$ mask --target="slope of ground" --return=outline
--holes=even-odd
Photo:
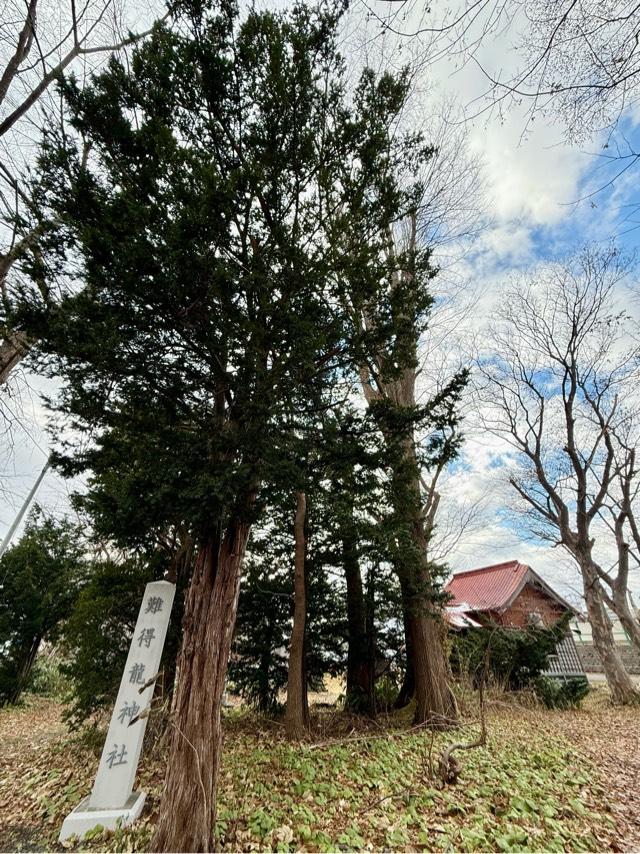
[[[584,711],[552,713],[495,700],[488,707],[489,740],[487,747],[460,755],[463,766],[459,784],[442,789],[428,768],[450,736],[407,729],[406,717],[366,725],[330,712],[318,716],[312,740],[300,746],[286,743],[280,726],[237,710],[228,713],[218,823],[220,846],[225,850],[473,850],[528,851],[640,850],[638,766],[640,722],[637,710],[612,709],[596,691]],[[0,850],[56,850],[56,835],[66,813],[89,791],[101,746],[100,732],[69,735],[60,722],[60,706],[50,701],[32,700],[22,708],[0,711]],[[141,766],[140,787],[149,793],[144,819],[131,829],[100,835],[80,846],[84,850],[145,850],[159,803],[166,743],[163,739],[150,748]],[[471,725],[462,738],[474,735]]]

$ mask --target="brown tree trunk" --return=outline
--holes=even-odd
[[[434,729],[443,729],[456,725],[458,718],[457,704],[451,686],[452,678],[446,652],[446,629],[440,609],[425,597],[420,579],[408,580],[404,583],[409,592],[406,604],[406,622],[411,651],[408,655],[407,662],[411,662],[412,670],[405,673],[404,691],[408,694],[412,686],[416,701],[414,724],[425,724]],[[399,707],[400,696],[397,702]]]
[[[405,643],[405,670],[402,685],[395,703],[395,707],[399,709],[407,706],[413,698],[415,693],[415,673],[413,647],[413,641],[411,633],[411,622],[409,618],[408,605],[408,591],[405,585],[400,581],[402,592],[403,623]]]
[[[342,557],[346,583],[348,642],[346,692],[346,707],[358,712],[371,712],[370,699],[372,692],[372,673],[370,663],[369,644],[364,593],[356,543],[352,525],[347,521],[342,533]]]
[[[612,577],[606,572],[602,580],[602,569],[597,570],[601,582],[610,595],[604,599],[619,620],[634,647],[640,654],[640,612],[634,612],[630,602],[628,586],[629,570],[630,546],[626,540],[624,527],[627,520],[631,523],[632,535],[637,536],[637,529],[630,492],[631,473],[623,481],[624,512],[619,513],[615,522],[615,535],[618,552],[618,563],[616,575]],[[630,452],[629,466],[631,471],[635,471],[635,451]]]
[[[434,729],[445,729],[456,725],[458,721],[458,709],[451,685],[452,680],[449,663],[446,654],[446,628],[441,613],[433,612],[429,615],[417,614],[412,623],[412,633],[414,640],[414,661],[416,708],[414,719],[415,724],[427,724]]]
[[[638,702],[640,695],[634,686],[633,682],[624,665],[614,639],[611,622],[605,608],[599,588],[599,582],[593,570],[583,567],[583,576],[585,599],[594,645],[601,661],[613,702],[617,704],[626,704]]]
[[[304,492],[298,491],[296,495],[296,509],[294,525],[295,556],[294,563],[294,615],[290,646],[288,667],[287,700],[285,718],[286,735],[290,739],[301,739],[309,727],[305,658],[306,590],[305,567],[305,552],[306,544],[305,535],[306,497]]]
[[[395,562],[403,596],[403,606],[412,644],[416,703],[414,723],[441,729],[455,725],[458,719],[457,705],[451,686],[452,679],[446,651],[446,630],[441,607],[433,601],[434,593],[427,552],[428,544],[424,523],[420,492],[419,469],[412,441],[407,441],[404,446],[404,454],[393,474],[392,498],[396,517],[399,523],[399,536]]]
[[[215,537],[201,547],[188,591],[183,624],[183,635],[178,667],[178,680],[172,725],[173,732],[158,823],[150,846],[153,851],[210,852],[215,844],[216,794],[221,752],[221,702],[236,615],[241,568],[251,524],[235,517],[229,523],[222,542]]]
[[[12,705],[17,703],[29,680],[40,645],[41,641],[40,635],[33,638],[29,647],[25,652],[24,656],[20,665],[20,669],[14,689],[8,699],[8,703]]]
[[[8,333],[6,337],[0,343],[0,384],[4,384],[7,380],[11,372],[19,363],[28,351],[29,347],[27,336],[23,332],[18,331]]]

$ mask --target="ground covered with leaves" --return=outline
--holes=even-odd
[[[488,702],[488,746],[460,754],[462,769],[458,783],[444,788],[431,770],[444,744],[473,737],[478,725],[472,722],[461,733],[437,735],[409,728],[405,714],[367,725],[329,710],[318,714],[312,738],[305,744],[288,745],[280,725],[239,710],[228,713],[219,804],[218,835],[222,850],[376,850],[547,851],[640,850],[640,756],[640,713],[636,710],[611,708],[602,692],[594,692],[581,711],[549,712],[496,697]],[[61,721],[61,706],[51,701],[33,698],[20,708],[0,711],[0,850],[62,850],[55,838],[64,817],[90,789],[102,743],[101,730],[69,734]],[[167,738],[156,738],[141,763],[139,787],[149,793],[145,816],[135,827],[112,834],[96,834],[76,850],[143,850],[148,845],[159,803]]]

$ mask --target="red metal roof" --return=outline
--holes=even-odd
[[[445,587],[445,591],[454,597],[448,604],[453,605],[459,605],[466,604],[470,611],[499,610],[507,606],[523,585],[528,573],[533,572],[529,567],[515,560],[499,564],[483,567],[455,574]]]

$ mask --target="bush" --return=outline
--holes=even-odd
[[[453,672],[457,675],[470,675],[476,685],[483,674],[487,654],[489,673],[496,681],[511,689],[519,689],[529,686],[547,668],[549,656],[554,653],[557,643],[566,633],[569,614],[551,628],[536,626],[521,629],[501,626],[487,626],[480,629],[471,629],[453,636],[450,655]]]
[[[399,691],[398,687],[393,679],[389,676],[384,676],[375,682],[375,696],[376,710],[383,712],[388,712],[392,710],[398,697]]]
[[[534,689],[537,697],[548,709],[560,709],[577,708],[589,692],[590,688],[586,677],[578,677],[565,680],[560,680],[541,675],[535,680]]]
[[[27,688],[28,693],[62,700],[68,684],[61,670],[61,660],[57,654],[49,652],[45,654],[39,654],[35,661]]]

